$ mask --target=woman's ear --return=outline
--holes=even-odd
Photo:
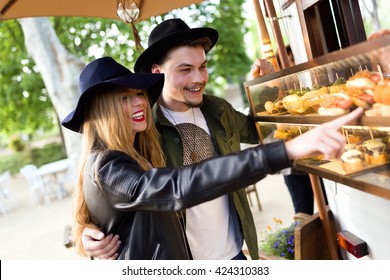
[[[161,73],[160,68],[158,64],[153,64],[151,68],[151,72],[155,74],[157,73]]]

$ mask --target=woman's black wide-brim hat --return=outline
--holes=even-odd
[[[135,64],[134,69],[135,72],[146,72],[150,73],[152,65],[158,62],[159,59],[171,49],[179,45],[184,41],[206,37],[210,38],[212,44],[210,49],[214,46],[218,39],[218,32],[214,29],[205,27],[199,28],[191,28],[184,22],[180,19],[170,19],[161,23],[154,28],[149,37],[148,44],[148,48],[140,55]]]
[[[133,73],[128,69],[115,61],[113,58],[108,57],[104,57],[95,60],[88,64],[83,70],[80,75],[79,83],[81,95],[79,99],[76,108],[60,123],[65,127],[76,132],[81,132],[85,116],[86,109],[91,100],[96,96],[96,89],[109,85],[118,86],[126,88],[139,89],[147,89],[151,106],[156,102],[162,90],[164,83],[164,74]]]

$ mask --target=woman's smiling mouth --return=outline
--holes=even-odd
[[[141,122],[145,120],[145,114],[143,110],[142,110],[135,112],[132,116],[132,120],[136,122]]]

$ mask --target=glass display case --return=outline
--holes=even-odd
[[[341,128],[347,140],[346,150],[358,150],[360,165],[349,168],[342,159],[324,160],[320,156],[316,158],[307,158],[296,161],[295,169],[309,173],[314,178],[319,177],[323,178],[330,209],[335,219],[335,230],[339,232],[346,230],[368,243],[368,254],[362,258],[375,259],[390,259],[390,239],[386,233],[390,230],[390,218],[387,214],[390,208],[390,166],[389,162],[390,148],[390,101],[378,102],[379,85],[390,87],[387,83],[390,71],[390,36],[367,42],[361,43],[317,58],[313,60],[244,83],[252,115],[256,124],[260,141],[265,143],[279,139],[288,140],[318,125],[338,117],[335,113],[346,112],[359,105],[365,107],[365,113],[360,120]],[[352,105],[342,110],[323,110],[330,95],[345,97],[345,95],[352,100]],[[374,139],[381,143],[381,161],[373,161],[366,141]],[[369,87],[361,88],[350,82],[359,77],[368,78],[373,82]],[[341,251],[342,258],[351,259],[356,258],[347,252]],[[333,235],[328,233],[328,245],[332,244]],[[323,208],[316,199],[318,208]],[[390,89],[386,97],[390,99]]]
[[[362,72],[371,73],[375,72],[379,79],[386,79],[390,70],[390,65],[378,60],[382,53],[390,53],[390,36],[375,40],[355,45],[340,51],[334,52],[305,63],[265,76],[244,83],[252,114],[257,125],[259,137],[262,143],[278,139],[288,139],[300,134],[316,125],[326,122],[338,117],[339,115],[319,114],[320,106],[324,101],[324,96],[342,92],[348,95],[349,91],[336,88],[340,85],[345,88],[352,76]],[[362,166],[354,171],[344,170],[341,166],[341,160],[333,161],[326,161],[319,158],[309,158],[296,161],[296,169],[301,170],[390,200],[390,167],[388,163],[388,158],[381,164],[371,164],[364,160]],[[350,147],[357,146],[364,156],[364,151],[362,145],[364,141],[374,138],[378,139],[386,145],[385,152],[390,155],[390,115],[373,115],[369,113],[375,105],[373,100],[365,104],[366,110],[365,115],[358,121],[342,128]],[[373,95],[374,89],[365,91],[365,94]],[[356,90],[352,93],[356,96]]]

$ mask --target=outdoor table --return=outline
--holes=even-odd
[[[46,164],[42,166],[38,169],[38,173],[43,177],[47,177],[51,176],[54,177],[55,183],[58,187],[58,197],[61,199],[67,195],[67,193],[64,187],[64,180],[62,180],[63,176],[65,176],[72,164],[72,160],[68,158]]]

